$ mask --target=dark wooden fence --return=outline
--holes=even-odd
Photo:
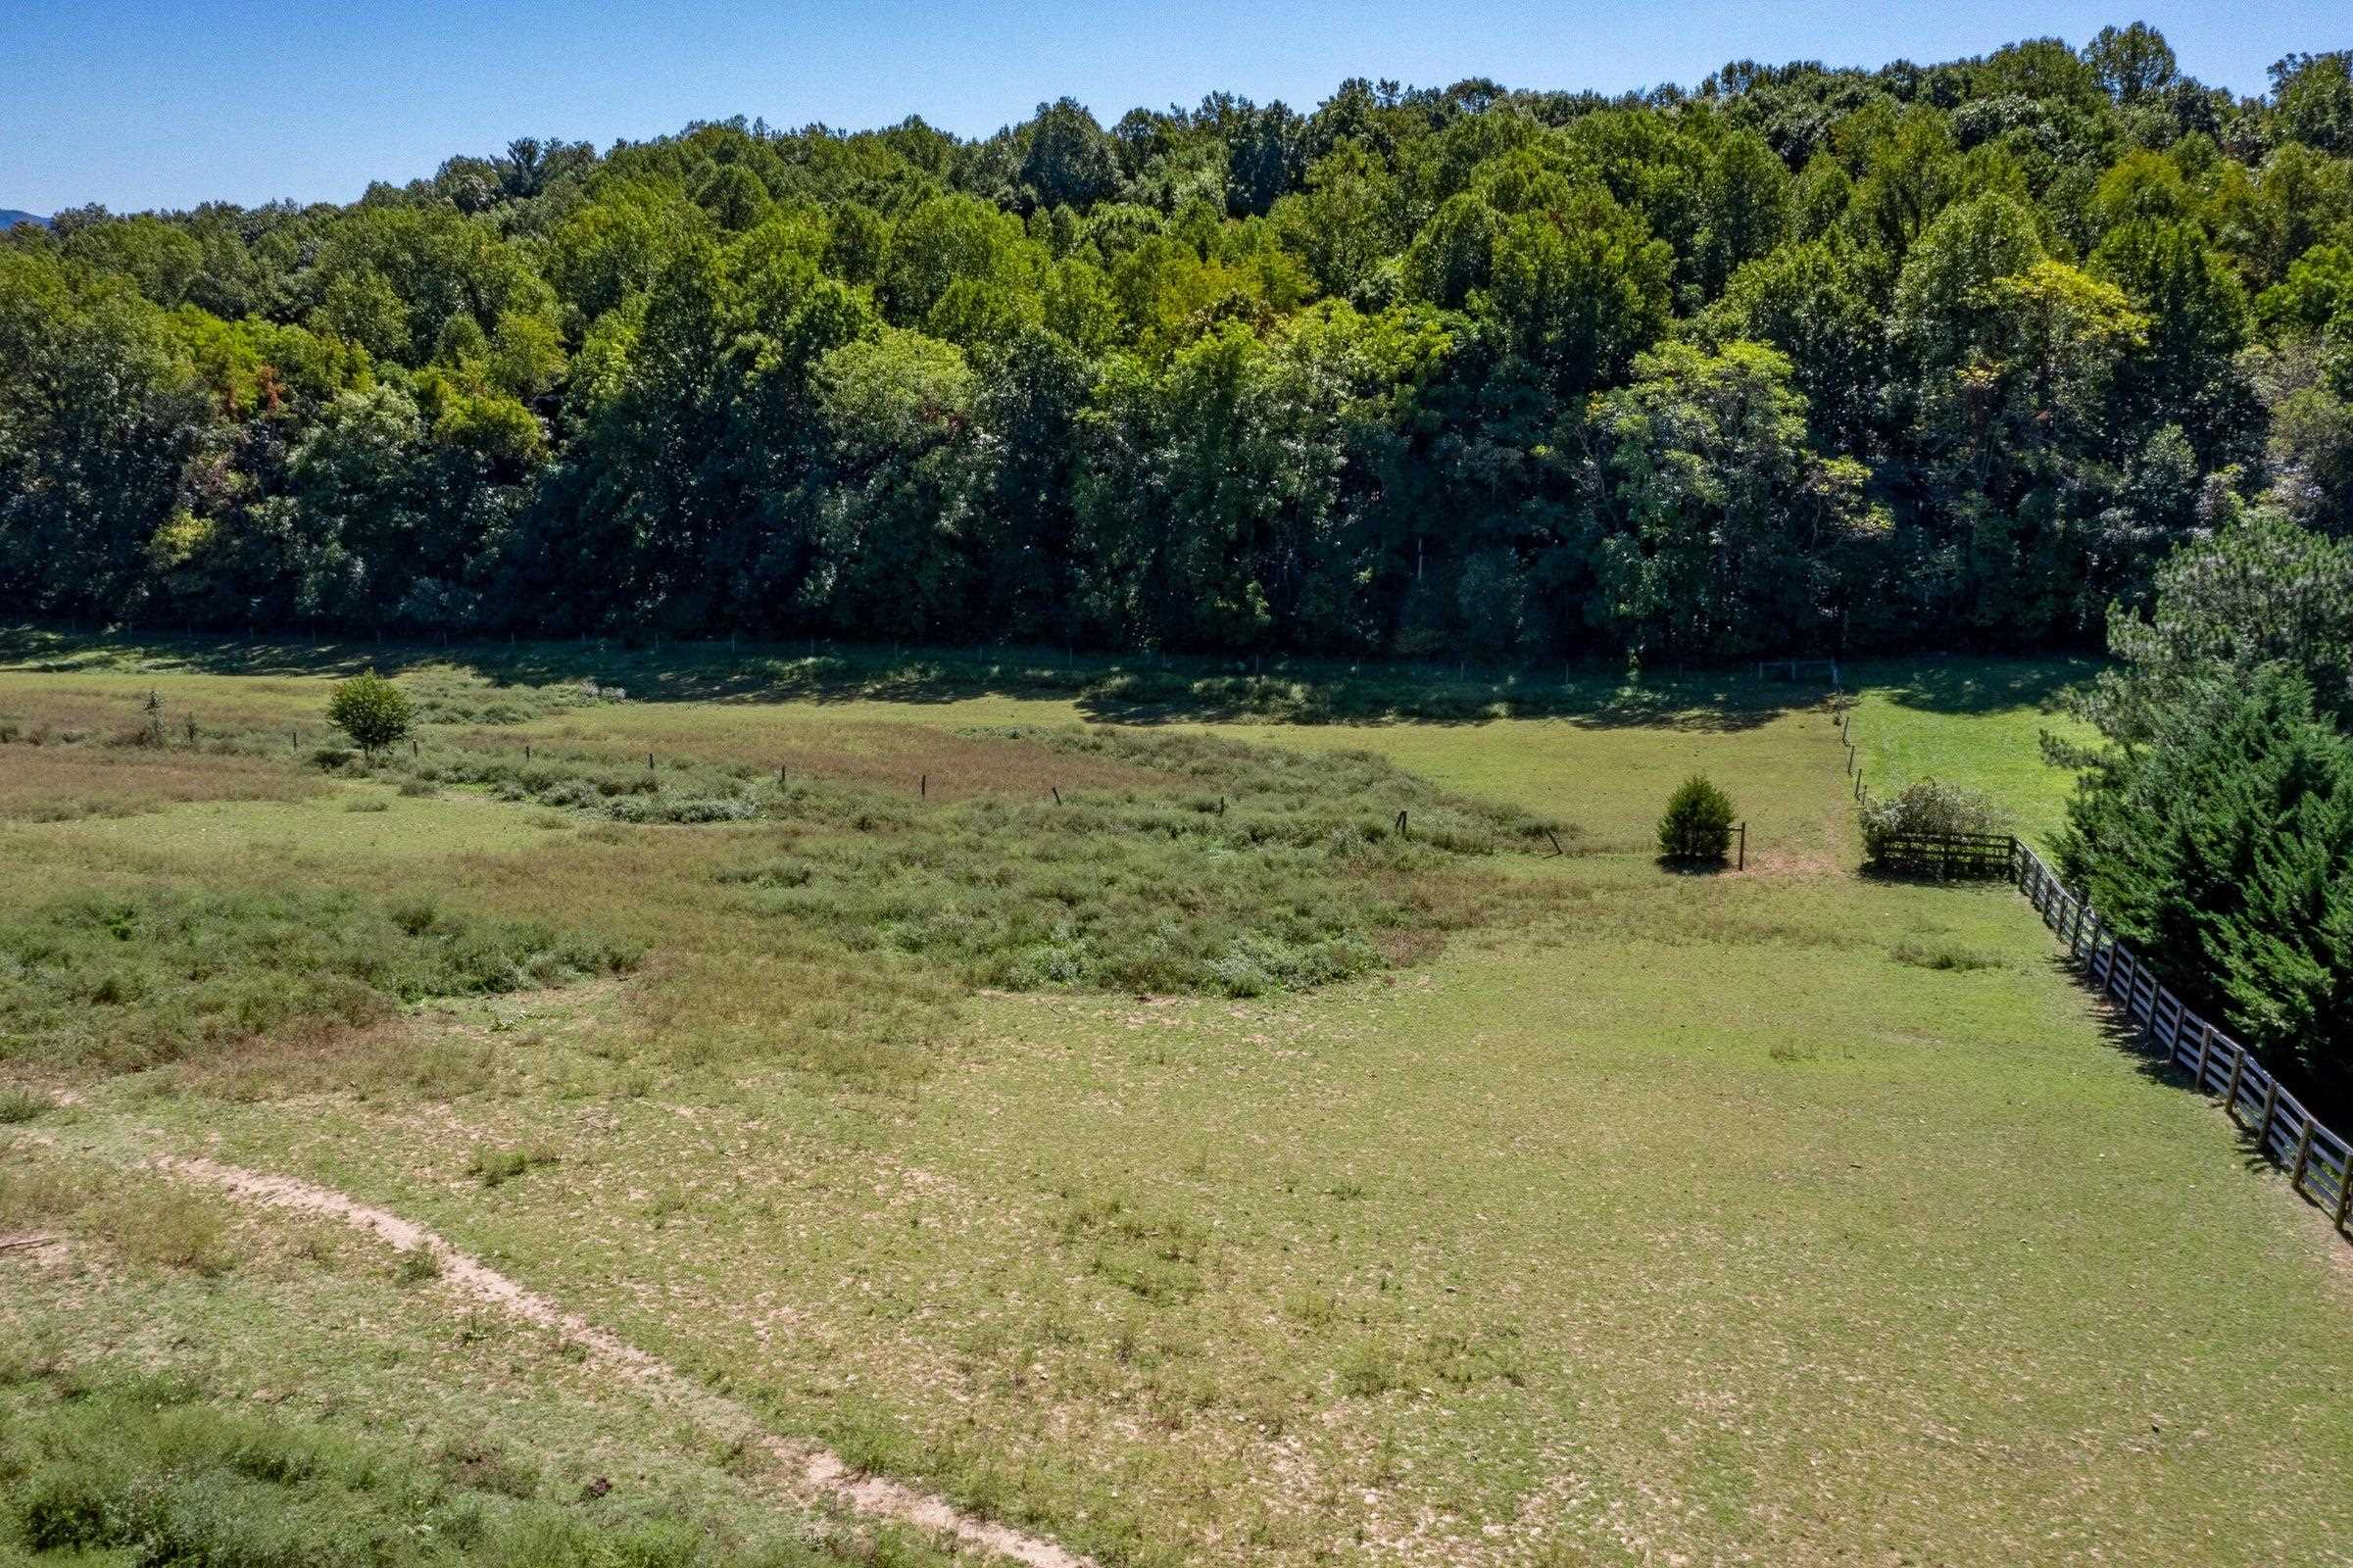
[[[2086,982],[2106,995],[2140,1031],[2145,1046],[2184,1071],[2196,1088],[2219,1099],[2227,1114],[2286,1171],[2294,1191],[2319,1204],[2344,1236],[2353,1200],[2353,1144],[2320,1123],[2246,1049],[2185,1006],[2115,934],[2083,900],[2068,890],[2034,851],[2010,839],[2009,876],[2068,951]]]
[[[1885,870],[1936,876],[1940,881],[1954,877],[2002,878],[2011,876],[2015,839],[2008,835],[1973,834],[1890,833],[1879,836],[1872,845],[1872,865]]]

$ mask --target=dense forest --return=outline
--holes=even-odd
[[[979,141],[908,122],[860,134],[730,122],[609,149],[529,139],[345,205],[226,207],[126,217],[80,209],[0,238],[0,608],[18,616],[414,634],[725,633],[1358,656],[1711,660],[1760,653],[2097,642],[2110,602],[2144,603],[2167,552],[2251,513],[2331,532],[2353,512],[2353,51],[2288,57],[2256,100],[2184,78],[2160,35],[2138,24],[1932,67],[1730,66],[1697,85],[1620,97],[1348,81],[1310,114],[1223,96],[1104,125],[1070,100]]]

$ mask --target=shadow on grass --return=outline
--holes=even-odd
[[[2065,688],[2087,680],[2105,665],[2103,661],[2086,656],[2053,655],[2019,659],[1968,657],[1860,662],[1847,668],[1857,686],[1876,689],[1897,707],[1947,714],[1979,714],[2023,709],[2054,713]]]
[[[1206,722],[1473,724],[1507,718],[1554,717],[1592,728],[1664,728],[1738,734],[1823,701],[1820,687],[1725,671],[1682,672],[1629,682],[1622,671],[1596,665],[1498,668],[1330,661],[1085,656],[1037,648],[902,648],[826,644],[692,643],[633,648],[596,640],[440,643],[270,637],[253,640],[186,635],[112,636],[20,625],[0,629],[0,667],[59,673],[104,669],[125,662],[214,675],[343,677],[369,669],[394,677],[429,668],[457,668],[496,686],[543,686],[592,680],[645,702],[834,703],[856,701],[941,704],[990,697],[1068,700],[1089,722],[1131,724]]]
[[[1908,867],[1865,860],[1854,873],[1864,881],[1879,884],[1917,887],[1941,887],[1956,891],[1967,889],[2008,889],[2008,874],[2002,870],[1964,870],[1957,866],[1947,875],[1941,875],[1933,867]]]
[[[2122,1005],[2085,980],[2083,971],[2063,955],[2052,956],[2052,968],[2091,995],[2098,1008],[2098,1028],[2104,1042],[2132,1060],[2135,1071],[2145,1078],[2202,1099],[2218,1111],[2230,1117],[2242,1165],[2248,1169],[2284,1169],[2279,1159],[2264,1143],[2260,1128],[2249,1125],[2228,1107],[2220,1094],[2200,1083],[2193,1073],[2155,1044],[2142,1024]],[[2312,1087],[2283,1082],[2283,1087],[2305,1104],[2325,1126],[2341,1125],[2345,1108]],[[2309,1194],[2298,1192],[2299,1198],[2321,1206]]]

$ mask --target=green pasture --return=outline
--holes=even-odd
[[[467,1504],[471,1472],[434,1483],[492,1529],[642,1452],[633,1529],[687,1528],[714,1552],[918,1550],[784,1498],[755,1465],[498,1329],[469,1342],[464,1305],[353,1238],[312,1262],[310,1222],[223,1207],[202,1248],[158,1244],[81,1184],[175,1152],[304,1177],[412,1217],[795,1436],[1114,1564],[2329,1563],[2353,1530],[2353,1261],[2220,1115],[2119,1042],[2014,893],[1864,876],[1828,692],[1782,681],[1555,673],[1557,690],[1460,671],[1420,694],[1400,671],[1226,671],[710,649],[625,655],[569,645],[380,660],[429,701],[417,755],[364,776],[312,760],[327,685],[373,651],[67,644],[19,638],[0,672],[0,718],[51,726],[45,762],[109,809],[0,814],[0,899],[19,974],[67,998],[99,983],[106,949],[36,941],[74,896],[164,903],[220,894],[227,922],[274,892],[393,921],[426,896],[454,953],[509,955],[513,975],[390,944],[385,1005],[184,1035],[134,1072],[87,1046],[187,998],[157,965],[80,1034],[0,1051],[23,1118],[0,1128],[0,1233],[40,1228],[66,1245],[1,1257],[0,1339],[41,1348],[0,1394],[20,1432],[68,1419],[78,1383],[186,1369],[197,1407],[236,1415],[267,1388],[272,1420],[431,1453],[477,1427],[532,1488]],[[2034,753],[2068,664],[1974,662],[1845,670],[1867,779],[1941,776],[1995,791],[2044,839],[2067,789]],[[1056,931],[1210,958],[1255,933],[1357,932],[1379,961],[1266,971],[1270,985],[1221,988],[1213,961],[1149,983],[996,962]],[[741,766],[754,817],[688,824],[618,820],[589,793],[506,799],[479,761],[530,748],[585,779],[646,762],[701,789]],[[1729,790],[1749,829],[1746,869],[1678,874],[1653,859],[1657,809],[1694,770]],[[218,714],[219,752],[173,751],[172,785],[106,783],[150,690],[171,713]],[[1307,820],[1277,876],[1229,829]],[[1144,738],[1102,753],[1050,738],[1108,721]],[[1392,838],[1400,808],[1433,837]]]

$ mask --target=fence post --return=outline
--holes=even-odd
[[[2209,1050],[2213,1032],[2211,1023],[2200,1017],[2201,1030],[2194,1070],[2196,1087],[2200,1093],[2204,1092]]]
[[[2302,1194],[2302,1181],[2308,1165],[2315,1123],[2310,1114],[2306,1113],[2298,1141],[2290,1175],[2291,1190]]]
[[[2353,1152],[2348,1152],[2342,1157],[2338,1173],[2338,1194],[2333,1216],[2333,1225],[2340,1232],[2344,1231],[2349,1211],[2353,1211]]]
[[[2246,1057],[2246,1049],[2234,1042],[2231,1065],[2224,1097],[2224,1109],[2234,1125],[2239,1125],[2235,1102]]]
[[[1745,841],[1746,825],[1743,820],[1739,826],[1739,858],[1736,869],[1744,870],[1745,855]]]
[[[2279,1085],[2276,1076],[2267,1075],[2267,1080],[2262,1112],[2255,1129],[2260,1150],[2269,1150],[2269,1131],[2277,1104]]]

